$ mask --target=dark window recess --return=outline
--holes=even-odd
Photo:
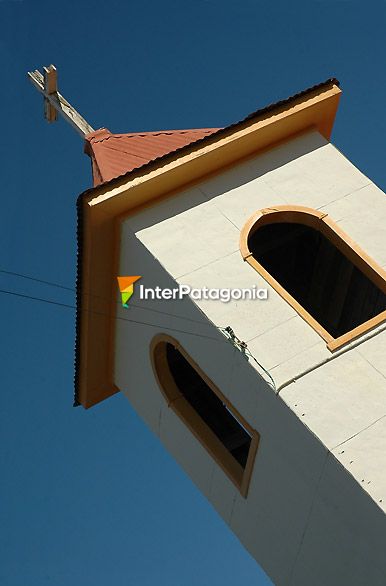
[[[386,309],[386,294],[357,267],[322,233],[306,225],[295,223],[276,223],[263,226],[250,235],[248,241],[249,249],[253,256],[288,293],[318,322],[336,339],[377,315]]]
[[[172,344],[167,343],[166,353],[169,369],[181,394],[211,430],[240,465],[245,469],[251,442],[251,436],[228,409],[225,405],[178,350]]]

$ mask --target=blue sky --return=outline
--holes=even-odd
[[[53,63],[58,67],[60,91],[95,128],[106,126],[113,132],[223,126],[240,119],[252,111],[335,75],[341,82],[343,93],[332,141],[381,188],[386,188],[386,94],[385,41],[386,4],[326,1],[289,4],[221,0],[117,2],[0,1],[2,94],[2,164],[0,268],[74,288],[76,260],[75,203],[77,195],[91,184],[90,164],[78,135],[62,121],[50,126],[44,121],[42,99],[27,80],[26,71]],[[74,310],[0,293],[2,334],[1,399],[1,451],[2,455],[0,581],[5,586],[78,586],[202,586],[267,585],[271,582],[134,413],[126,399],[119,394],[89,411],[73,408]],[[74,305],[74,293],[0,272],[0,289]]]

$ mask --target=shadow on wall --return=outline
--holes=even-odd
[[[236,534],[245,546],[278,586],[385,586],[386,566],[386,516],[358,483],[242,356],[190,298],[170,304],[160,300],[139,300],[134,294],[129,315],[119,307],[117,325],[117,342],[116,371],[117,384],[136,410]],[[151,367],[150,344],[155,335],[164,332],[176,338],[193,359],[252,428],[261,434],[247,499],[243,497],[184,423],[167,404],[158,385]],[[121,264],[122,274],[129,269],[132,274],[142,274],[145,286],[174,287],[176,282],[130,230],[127,226],[124,231]]]
[[[386,515],[365,490],[282,399],[273,392],[266,392],[255,376],[250,363],[237,371],[235,365],[233,378],[238,384],[231,398],[233,404],[261,435],[247,500],[237,495],[228,524],[243,544],[277,586],[377,586],[385,586],[386,568]]]
[[[342,465],[329,453],[313,502],[301,545],[289,584],[295,586],[327,586],[341,586],[345,585],[356,586],[384,586],[386,582],[386,515]]]
[[[152,226],[172,217],[176,216],[196,206],[207,202],[216,197],[250,182],[301,157],[326,145],[328,141],[316,131],[305,134],[293,140],[291,144],[291,149],[287,148],[287,143],[272,148],[264,152],[257,158],[252,158],[247,161],[243,161],[221,174],[216,174],[216,181],[209,177],[183,191],[176,197],[171,196],[151,208],[147,208],[130,219],[130,224],[135,232]]]

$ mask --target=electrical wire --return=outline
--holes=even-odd
[[[41,283],[59,288],[67,290],[75,293],[75,289],[70,287],[59,284],[54,282],[41,279],[34,277],[29,276],[25,274],[11,271],[3,269],[0,269],[0,272],[6,274],[23,278],[29,280]]]
[[[262,371],[267,375],[271,382],[267,383],[276,391],[276,385],[274,380],[269,371],[265,369],[263,365],[254,357],[248,348],[247,344],[238,338],[231,327],[227,326],[226,328],[218,327],[218,328],[226,337],[247,359],[252,358]]]
[[[183,316],[176,315],[149,307],[143,307],[131,302],[129,307],[133,307],[147,311],[151,311],[174,318],[181,319],[209,327],[215,327],[225,335],[226,339],[234,344],[240,352],[253,359],[259,367],[269,378],[274,389],[277,389],[274,380],[269,372],[258,361],[252,354],[248,348],[241,345],[242,343],[238,343],[229,336],[226,328],[225,328]],[[0,269],[1,273],[10,275],[69,291],[74,293],[76,289],[50,281],[29,276],[22,273]],[[8,290],[0,289],[0,293],[17,296],[18,297],[76,310],[76,306],[62,303],[51,300],[10,291]],[[168,330],[179,333],[183,333],[220,342],[217,338],[180,329],[167,327]],[[143,325],[162,327],[157,324],[135,320],[118,316],[115,316],[115,319]],[[86,310],[91,313],[108,316],[108,314],[91,310]],[[106,300],[106,298],[92,294],[90,295],[97,298]]]
[[[75,293],[76,289],[50,281],[29,276],[22,273],[19,273],[2,269],[0,269],[0,273],[2,273],[18,277],[35,282],[47,285],[65,290]],[[176,318],[195,323],[208,327],[212,327],[212,324],[206,323],[202,321],[191,318],[184,316],[177,315],[157,309],[149,307],[143,307],[131,301],[130,302],[130,307],[134,307],[138,309],[145,311],[152,311],[152,312],[166,315],[170,317]],[[97,299],[101,299],[107,301],[109,300],[105,297],[104,297],[90,293],[89,295]],[[120,302],[115,303],[119,306]]]
[[[257,360],[252,354],[247,347],[246,351],[247,355],[253,359],[256,363],[265,373],[269,378],[271,382],[270,385],[276,392],[276,385],[274,380],[272,376],[267,369],[264,368],[262,364],[257,361]]]
[[[168,326],[162,326],[158,324],[151,322],[144,322],[139,320],[135,320],[118,316],[114,316],[115,319],[141,325],[144,325],[160,327],[164,327],[170,331],[191,335],[216,341],[217,342],[222,342],[222,340],[206,335],[170,327]],[[49,304],[71,309],[76,310],[76,306],[62,303],[47,299],[42,298],[2,289],[0,289],[0,293],[5,294],[11,295],[30,300],[37,301]],[[87,312],[95,315],[99,315],[109,317],[113,317],[108,314],[102,312],[98,312],[91,310],[86,310]]]

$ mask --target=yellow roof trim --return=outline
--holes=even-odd
[[[101,204],[107,214],[110,207],[112,214],[124,212],[144,202],[142,198],[137,198],[133,193],[141,184],[156,180],[159,185],[167,173],[169,177],[165,186],[158,185],[158,189],[147,191],[147,199],[153,199],[162,194],[163,188],[172,191],[182,185],[199,179],[204,175],[215,172],[233,162],[246,157],[313,127],[319,131],[326,139],[330,138],[341,91],[339,87],[332,83],[328,89],[314,91],[298,98],[290,105],[279,106],[276,113],[270,112],[263,114],[259,120],[252,119],[241,124],[243,128],[231,127],[228,134],[208,137],[203,146],[192,144],[190,152],[182,155],[177,151],[173,160],[152,170],[140,169],[134,178],[122,178],[118,187],[115,180],[113,185],[107,184],[93,190],[88,199],[90,206]],[[127,190],[131,190],[130,201],[124,201]],[[177,172],[183,166],[182,174]],[[114,198],[114,204],[110,201]]]

